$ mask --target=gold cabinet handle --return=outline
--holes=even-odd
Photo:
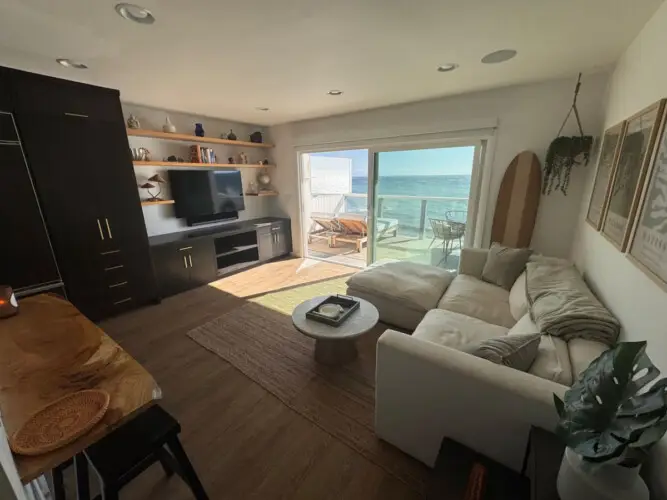
[[[119,305],[130,301],[133,300],[132,297],[129,297],[115,302],[113,302],[113,305]]]
[[[187,270],[188,266],[187,259],[185,255],[183,255],[184,265],[184,266]]]
[[[104,241],[104,235],[101,224],[99,219],[97,219],[97,223],[101,239],[102,240]]]
[[[179,251],[183,251],[187,250],[192,249],[192,246],[188,246],[188,247],[179,248]]]
[[[114,239],[113,238],[111,231],[109,222],[107,218],[105,218],[106,225],[108,233],[110,239]]]
[[[89,116],[84,114],[67,112],[64,112],[65,115],[68,116],[84,118],[88,118]]]
[[[189,264],[190,264],[190,268],[194,267],[193,266],[191,254],[188,254]]]

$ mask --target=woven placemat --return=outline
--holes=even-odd
[[[86,433],[102,419],[109,406],[110,396],[105,390],[84,390],[64,396],[40,410],[28,419],[19,430],[17,430],[9,440],[12,451],[18,454],[31,456],[44,454],[67,445]]]

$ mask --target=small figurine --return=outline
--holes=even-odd
[[[235,164],[235,161],[233,157],[228,157],[228,164]]]
[[[220,135],[220,139],[227,140],[227,134],[225,133],[221,133]]]
[[[171,121],[168,115],[167,115],[165,123],[163,126],[163,131],[167,133],[174,133],[176,132],[176,128]]]
[[[205,132],[202,124],[200,123],[196,123],[195,126],[195,135],[199,137],[203,137],[205,136]]]
[[[247,155],[243,152],[242,151],[239,155],[239,163],[242,164],[248,164],[248,159]]]
[[[230,129],[230,133],[227,135],[227,139],[232,141],[237,140],[237,136],[234,133],[232,129]]]
[[[132,114],[131,113],[127,120],[127,127],[131,129],[139,129],[140,127],[140,123],[136,117]]]
[[[265,160],[260,160],[259,163],[261,165],[269,165],[269,163],[268,159],[263,159]]]
[[[256,131],[250,135],[250,142],[257,143],[262,143],[263,141],[262,133],[260,131]]]
[[[141,147],[138,151],[138,159],[141,161],[151,161],[152,157],[150,152],[147,148]]]

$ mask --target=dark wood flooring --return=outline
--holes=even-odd
[[[351,273],[350,268],[324,263],[305,269],[301,259],[293,259],[263,266],[201,288],[166,299],[159,305],[148,307],[103,322],[100,326],[151,372],[163,390],[162,405],[178,419],[183,427],[182,442],[212,500],[235,499],[291,499],[298,500],[355,499],[415,499],[421,497],[415,491],[283,404],[278,399],[223,360],[189,339],[184,333],[243,303],[245,297]],[[191,499],[191,493],[178,478],[165,479],[160,465],[155,465],[125,488],[120,495],[124,499]]]

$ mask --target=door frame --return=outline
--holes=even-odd
[[[367,264],[370,264],[374,247],[375,220],[371,205],[376,185],[375,153],[389,151],[475,146],[475,154],[471,179],[470,199],[477,198],[471,219],[471,210],[468,211],[468,220],[473,228],[472,236],[466,235],[465,246],[481,247],[487,239],[487,232],[486,216],[488,211],[493,157],[495,149],[495,126],[487,128],[457,132],[434,133],[377,139],[316,144],[295,147],[297,159],[297,186],[299,227],[301,236],[301,256],[305,258],[308,254],[308,221],[304,221],[304,198],[311,193],[305,191],[303,184],[306,180],[303,158],[305,154],[351,150],[368,150],[368,179],[369,184],[368,201],[369,226],[367,258]]]

